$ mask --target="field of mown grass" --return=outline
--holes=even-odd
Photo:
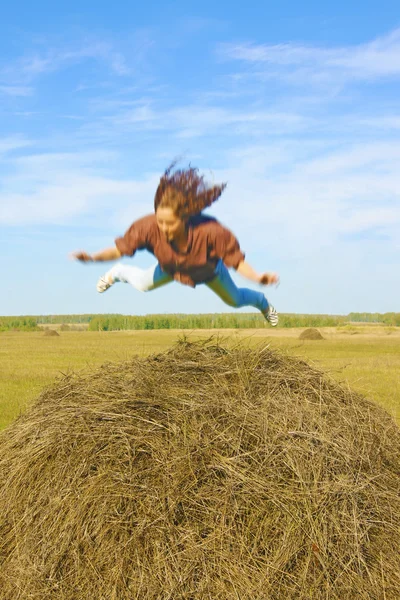
[[[327,372],[333,377],[380,404],[393,414],[400,425],[400,328],[368,325],[356,325],[333,328],[319,328],[325,339],[318,341],[302,341],[298,339],[302,329],[275,329],[268,328],[245,330],[199,330],[182,332],[177,330],[103,332],[75,331],[60,332],[60,337],[47,337],[41,332],[4,332],[0,334],[0,429],[4,428],[33,402],[43,388],[51,383],[60,375],[72,370],[85,370],[108,361],[120,361],[129,359],[133,354],[145,355],[165,350],[183,334],[193,339],[218,335],[232,343],[244,340],[251,344],[269,344],[286,352],[302,357]]]

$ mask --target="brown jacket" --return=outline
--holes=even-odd
[[[115,241],[117,247],[122,255],[133,256],[137,250],[146,249],[156,257],[163,271],[171,275],[175,280],[192,287],[211,280],[214,276],[216,264],[221,259],[227,267],[237,268],[239,263],[243,261],[245,256],[232,232],[223,226],[216,219],[201,214],[191,218],[188,223],[188,244],[185,252],[176,251],[161,232],[157,224],[155,215],[151,214],[134,222],[122,237],[118,237]]]

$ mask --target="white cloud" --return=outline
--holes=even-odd
[[[156,176],[150,174],[141,180],[122,180],[101,174],[105,164],[110,164],[116,158],[115,154],[108,152],[95,151],[75,154],[61,153],[25,156],[8,162],[10,172],[2,181],[3,185],[0,194],[0,225],[56,224],[74,223],[76,219],[85,219],[90,224],[108,223],[120,227],[128,224],[123,222],[129,213],[137,218],[143,210],[150,213],[152,209],[151,201],[158,181]],[[105,215],[112,212],[111,218]]]
[[[370,128],[385,130],[396,130],[400,129],[400,115],[395,115],[386,115],[366,118],[362,118],[358,119],[358,125]]]
[[[54,57],[49,56],[45,58],[35,55],[33,55],[28,57],[24,57],[20,62],[19,67],[22,74],[31,78],[41,74],[45,72],[53,70],[55,67],[55,61]]]
[[[323,47],[309,46],[293,43],[277,44],[273,45],[244,43],[234,44],[230,43],[218,45],[218,54],[221,58],[240,61],[249,64],[263,66],[264,74],[294,82],[309,85],[311,81],[325,83],[335,80],[343,81],[348,80],[371,80],[387,77],[398,77],[400,73],[400,27],[386,35],[369,42],[362,44],[340,47]]]
[[[50,74],[64,69],[72,65],[76,65],[89,61],[96,61],[105,65],[111,73],[119,77],[131,75],[133,71],[133,66],[137,66],[146,49],[142,46],[139,53],[134,53],[129,62],[122,52],[115,49],[115,45],[111,42],[94,40],[84,40],[67,46],[53,46],[49,43],[38,49],[33,49],[21,57],[2,66],[0,73],[2,81],[0,88],[0,93],[7,93],[11,95],[32,95],[33,89],[30,84],[40,76]],[[147,47],[151,46],[150,39]]]
[[[149,102],[131,109],[122,111],[111,117],[104,118],[125,130],[130,127],[148,130],[170,131],[179,138],[197,138],[210,135],[216,135],[221,132],[227,135],[237,134],[250,135],[259,135],[265,133],[280,133],[300,131],[310,125],[312,119],[300,115],[293,112],[281,112],[269,110],[233,109],[219,106],[185,105],[172,109],[156,110]]]
[[[321,176],[330,173],[336,173],[339,171],[354,171],[361,168],[365,170],[366,176],[371,169],[377,170],[382,166],[391,168],[395,172],[400,161],[400,142],[381,141],[373,142],[369,141],[362,144],[348,144],[339,151],[332,153],[327,152],[325,156],[320,156],[312,161],[307,165],[305,173],[317,173]]]
[[[400,233],[400,193],[399,195],[399,201],[397,206],[387,207],[367,207],[355,209],[349,209],[349,215],[345,218],[341,224],[341,233],[352,233],[354,234],[371,230],[379,230],[386,233],[390,238],[390,234]]]
[[[128,75],[131,73],[131,69],[127,64],[125,57],[119,52],[114,50],[113,46],[111,44],[103,42],[99,42],[86,44],[75,50],[69,50],[60,52],[59,54],[55,56],[55,61],[61,65],[62,63],[75,62],[81,62],[82,60],[91,59],[103,61],[109,66],[114,73],[121,76]]]
[[[400,154],[400,144],[355,145],[347,150],[332,149],[319,156],[321,152],[313,143],[293,141],[282,143],[244,148],[230,158],[230,168],[216,171],[215,175],[216,181],[229,181],[227,190],[213,211],[223,220],[237,227],[242,233],[246,242],[259,251],[271,245],[281,248],[281,256],[313,256],[316,261],[321,248],[328,247],[344,250],[339,237],[364,234],[366,239],[378,229],[387,237],[387,246],[394,249],[400,234],[400,173],[398,167]]]
[[[25,97],[33,95],[33,88],[29,86],[7,85],[0,85],[0,94],[11,96],[18,96]]]
[[[0,138],[0,157],[13,151],[19,149],[24,148],[33,144],[33,142],[21,136],[15,135],[7,137]]]
[[[128,110],[114,116],[110,119],[113,123],[124,126],[129,125],[143,125],[149,128],[155,128],[164,129],[167,125],[164,120],[163,115],[157,112],[147,104],[142,104],[142,105]]]

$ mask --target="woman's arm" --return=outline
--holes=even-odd
[[[255,271],[245,260],[245,254],[241,251],[240,246],[238,241],[232,232],[218,222],[214,222],[211,231],[214,235],[213,239],[213,243],[217,256],[222,259],[227,268],[232,267],[240,274],[244,277],[250,280],[264,285],[279,284],[279,277],[277,273],[271,272],[260,274]]]
[[[121,253],[116,246],[104,249],[91,255],[83,251],[73,252],[71,257],[82,262],[93,262],[91,261],[99,262],[110,261],[115,260],[121,257]]]
[[[279,283],[279,277],[277,273],[272,272],[268,272],[260,275],[245,261],[241,261],[238,266],[236,270],[239,274],[248,279],[255,282],[265,285],[275,284]]]

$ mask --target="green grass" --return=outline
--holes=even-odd
[[[93,332],[62,332],[59,337],[45,337],[42,332],[6,332],[0,334],[0,429],[4,428],[32,403],[44,387],[52,383],[56,377],[71,370],[84,370],[108,361],[119,361],[128,359],[134,354],[145,355],[167,349],[182,333],[176,330],[161,330],[155,331]],[[312,362],[315,366],[328,372],[333,377],[382,405],[400,421],[400,328],[370,327],[364,325],[351,327],[351,329],[335,328],[320,329],[326,339],[322,341],[299,341],[299,329],[221,330],[221,337],[233,340],[245,339],[249,343],[267,343]],[[198,330],[184,333],[190,337],[204,337],[211,334],[216,335],[217,331]]]

